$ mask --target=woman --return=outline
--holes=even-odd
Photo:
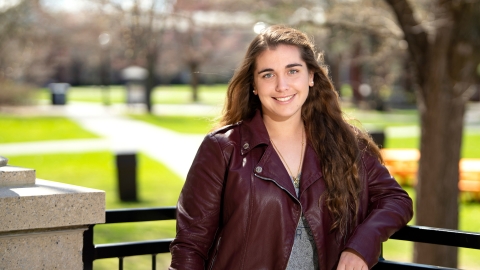
[[[343,118],[337,96],[324,68],[317,63],[313,44],[304,33],[287,27],[273,25],[256,37],[250,45],[242,64],[233,77],[229,85],[224,110],[220,123],[222,127],[206,136],[193,162],[178,202],[177,219],[177,235],[170,247],[172,255],[171,269],[368,269],[375,265],[380,254],[381,243],[412,219],[412,201],[381,163],[379,151],[368,135],[349,125]]]

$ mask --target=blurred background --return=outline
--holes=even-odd
[[[411,224],[480,232],[480,19],[480,1],[322,0],[82,0],[0,0],[0,155],[9,158],[9,164],[36,169],[39,178],[106,190],[107,209],[175,205],[189,166],[204,135],[211,130],[223,104],[228,83],[252,39],[265,27],[275,24],[284,24],[303,30],[311,36],[323,58],[340,99],[346,117],[371,133],[382,148],[386,165],[415,201],[415,217]],[[385,245],[385,258],[480,270],[480,252],[475,250],[415,246],[401,241],[389,240]],[[163,222],[112,225],[95,231],[95,243],[103,243],[175,237],[175,222]],[[135,172],[130,179],[134,192],[122,199],[120,187],[122,157]],[[142,265],[149,265],[149,258],[126,258],[125,269],[140,269]],[[110,269],[118,264],[116,260],[95,261],[95,269]],[[168,266],[169,255],[163,254],[157,263],[162,270]]]

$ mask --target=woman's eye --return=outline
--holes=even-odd
[[[298,73],[298,70],[292,69],[293,70],[289,70],[289,74],[294,74]]]
[[[263,78],[269,78],[273,77],[273,74],[269,73],[268,73],[264,75],[263,74]]]

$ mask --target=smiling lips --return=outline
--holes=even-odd
[[[279,101],[284,102],[288,101],[294,97],[296,95],[289,95],[291,96],[283,97],[275,97],[273,98]]]

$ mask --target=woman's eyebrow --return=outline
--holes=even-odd
[[[259,71],[258,70],[258,74],[260,74],[264,72],[270,72],[274,70],[271,68],[266,68],[264,69],[263,69]]]
[[[298,63],[294,63],[286,65],[286,68],[290,68],[298,66],[301,66],[299,67],[303,66],[302,64]],[[267,68],[263,69],[259,71],[258,70],[258,74],[260,74],[264,72],[268,72],[275,71],[271,68]]]
[[[298,63],[291,63],[293,64],[289,64],[285,67],[288,68],[290,68],[298,66],[301,66],[299,67],[304,66],[302,64]]]

